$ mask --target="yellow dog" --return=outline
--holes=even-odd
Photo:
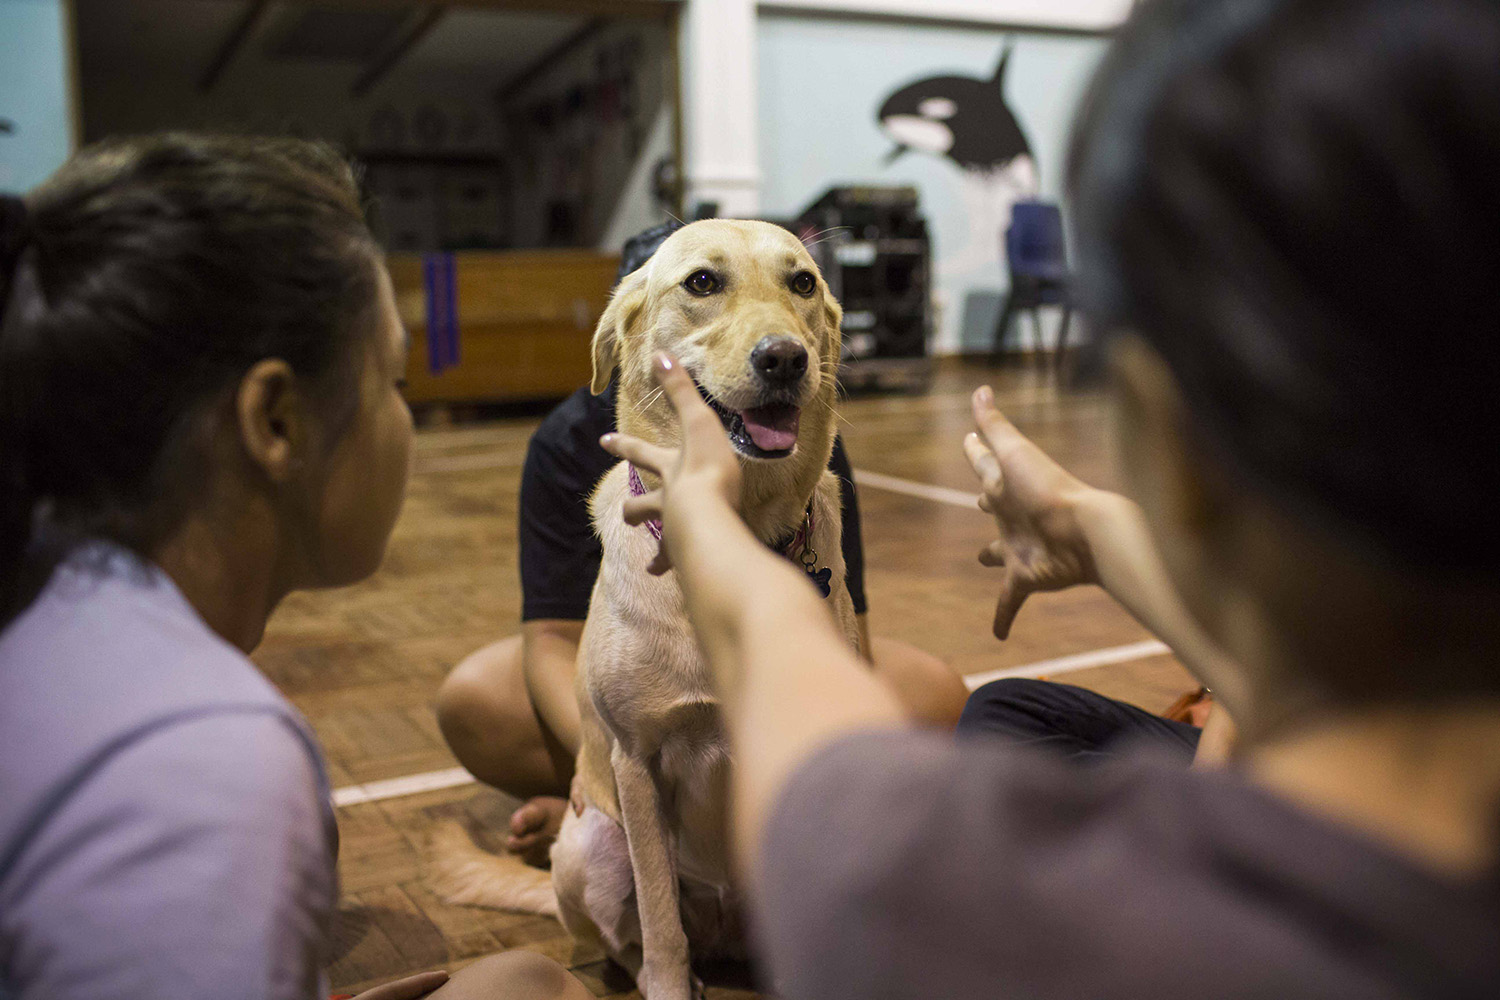
[[[605,475],[592,495],[591,510],[604,553],[582,638],[577,675],[582,737],[570,809],[552,851],[553,877],[479,851],[466,841],[448,843],[439,889],[452,901],[558,915],[576,937],[596,943],[632,974],[648,1000],[688,1000],[702,993],[689,957],[743,956],[743,929],[725,841],[729,757],[716,702],[673,575],[646,572],[659,547],[653,526],[629,527],[620,516],[624,500],[653,486],[624,462]],[[677,357],[720,419],[743,464],[743,516],[756,535],[804,567],[852,645],[859,645],[853,606],[844,583],[838,483],[827,468],[833,444],[841,312],[804,246],[785,229],[761,222],[709,220],[682,227],[617,288],[595,332],[593,392],[618,379],[617,423],[622,432],[662,445],[677,445],[677,418],[652,381],[652,359],[663,350]]]

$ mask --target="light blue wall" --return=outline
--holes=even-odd
[[[71,143],[68,58],[65,46],[64,17],[61,0],[0,0],[0,118],[12,123],[13,131],[0,131],[0,191],[23,192],[38,184],[60,166],[69,154]]]
[[[876,124],[876,110],[888,94],[917,79],[946,74],[989,79],[1008,40],[1015,42],[1004,86],[1008,101],[1037,155],[1042,198],[1056,199],[1060,195],[1067,136],[1076,103],[1108,41],[1102,38],[774,16],[763,12],[758,29],[760,152],[763,214],[790,218],[831,185],[850,183],[918,186],[935,245],[935,271],[942,312],[935,350],[986,349],[1006,280],[1000,258],[1000,232],[980,231],[972,181],[948,159],[910,151],[887,166],[883,161],[894,145]]]

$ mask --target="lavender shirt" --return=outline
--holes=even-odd
[[[96,545],[58,570],[37,600],[0,634],[0,999],[138,998],[200,1000],[210,997],[307,998],[324,991],[320,970],[326,926],[336,900],[336,832],[321,758],[305,721],[241,653],[212,633],[164,574],[118,551]]]

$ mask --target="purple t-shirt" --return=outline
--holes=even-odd
[[[325,992],[320,971],[328,921],[336,901],[336,831],[322,761],[307,724],[244,655],[210,631],[165,575],[118,550],[94,545],[59,568],[39,597],[0,634],[0,999],[57,1000],[90,997],[202,1000],[209,997],[308,998]]]
[[[1023,1000],[1259,1000],[1263,998],[1492,1000],[1500,995],[1500,874],[1464,881],[1435,877],[1375,843],[1311,816],[1225,772],[1189,771],[1176,762],[1144,756],[1084,769],[1008,744],[954,741],[930,734],[864,734],[841,739],[814,754],[789,781],[769,822],[755,900],[760,941],[785,1000],[990,997]]]

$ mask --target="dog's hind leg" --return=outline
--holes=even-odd
[[[634,884],[625,832],[620,824],[595,807],[586,805],[579,814],[569,807],[551,852],[552,876],[562,922],[576,939],[599,946],[635,978],[641,968],[641,931],[636,905]]]

